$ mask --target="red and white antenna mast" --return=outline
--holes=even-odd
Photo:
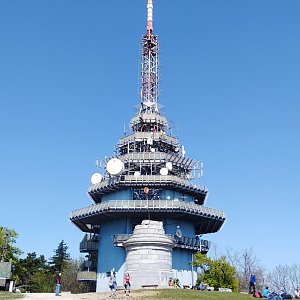
[[[153,32],[153,0],[148,0],[147,7],[147,34],[143,35],[142,40],[142,58],[141,65],[142,63],[141,86],[141,102],[140,113],[158,113],[158,43],[157,36]]]

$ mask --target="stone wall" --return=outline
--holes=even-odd
[[[147,285],[156,285],[159,287],[167,287],[169,278],[173,277],[172,266],[172,254],[173,242],[165,233],[162,222],[148,220],[144,220],[141,225],[136,225],[133,234],[124,244],[126,251],[126,273],[130,274],[132,286],[134,288],[138,288]]]

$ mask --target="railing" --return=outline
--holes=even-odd
[[[186,212],[192,214],[206,217],[212,219],[218,219],[225,220],[225,215],[223,211],[218,210],[206,207],[202,205],[195,204],[194,202],[188,202],[177,199],[171,200],[165,200],[159,199],[161,200],[112,200],[90,206],[88,207],[73,211],[70,216],[70,220],[78,218],[85,217],[107,211],[118,211],[122,210],[129,211],[137,211],[141,210],[154,211],[179,211]]]
[[[81,242],[80,245],[80,250],[81,254],[83,252],[87,252],[98,251],[98,242],[96,241],[84,241],[86,242]]]
[[[118,144],[121,145],[127,144],[131,142],[144,140],[150,138],[151,138],[156,141],[160,140],[161,141],[166,141],[171,144],[174,145],[179,145],[179,143],[177,139],[173,137],[166,134],[163,134],[163,135],[159,132],[134,132],[134,133],[120,139]]]
[[[207,240],[203,240],[199,238],[183,237],[179,237],[175,235],[169,235],[169,236],[173,241],[175,243],[175,247],[182,248],[191,249],[199,251],[204,254],[207,253],[210,247],[211,242]]]
[[[176,176],[168,175],[164,176],[158,175],[142,175],[138,176],[130,175],[122,175],[120,176],[116,176],[107,180],[101,182],[90,186],[87,193],[93,193],[97,191],[97,189],[104,189],[108,187],[113,187],[117,188],[121,188],[120,184],[125,185],[139,185],[151,184],[155,185],[166,184],[174,184],[179,186],[184,189],[189,189],[195,192],[201,192],[207,193],[208,190],[205,186],[193,185],[189,183],[187,179],[184,179]]]
[[[80,281],[96,281],[97,277],[97,273],[92,271],[82,271],[77,273],[77,280]]]
[[[166,235],[174,242],[174,246],[177,248],[191,249],[194,250],[199,251],[205,255],[208,251],[210,247],[211,243],[210,241],[201,239],[197,237],[196,238],[188,237],[179,237],[175,235],[167,234]],[[114,246],[121,247],[123,247],[123,243],[133,234],[117,234],[112,237]]]
[[[80,247],[79,245],[80,252],[89,252],[96,251],[98,250],[98,246],[99,238],[98,234],[85,234],[85,235],[81,242],[80,243]]]

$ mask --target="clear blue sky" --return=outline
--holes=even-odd
[[[164,114],[176,124],[174,128],[190,157],[204,161],[205,171],[203,182],[209,189],[207,206],[224,210],[228,221],[220,232],[206,236],[221,248],[228,246],[238,250],[252,247],[263,265],[270,268],[278,264],[299,263],[299,245],[300,193],[299,189],[300,153],[299,89],[300,75],[300,0],[263,0],[155,0],[154,5],[154,29],[160,40],[160,102],[164,107]],[[0,225],[14,228],[19,234],[18,245],[25,253],[34,251],[49,258],[62,238],[68,244],[72,258],[80,257],[78,247],[83,234],[67,220],[71,211],[92,204],[86,193],[96,158],[112,154],[114,146],[123,132],[123,127],[136,112],[135,105],[139,103],[139,89],[140,39],[146,28],[146,0],[81,1],[77,0],[1,0],[0,5],[0,198]]]

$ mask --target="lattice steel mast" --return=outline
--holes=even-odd
[[[142,52],[142,58],[141,65],[142,63],[141,86],[141,102],[140,113],[157,113],[158,111],[158,51],[158,41],[157,37],[153,32],[153,0],[148,0],[147,9],[147,32],[142,38],[142,42],[141,46]]]

